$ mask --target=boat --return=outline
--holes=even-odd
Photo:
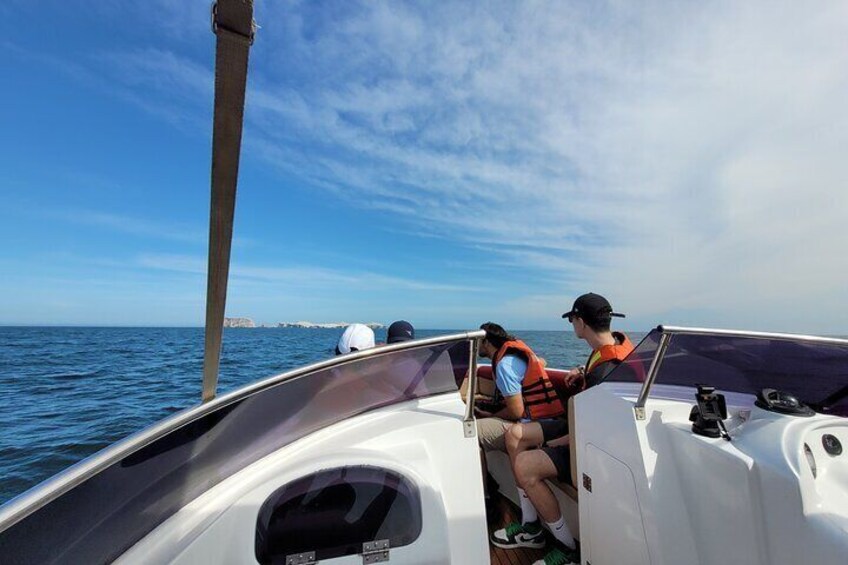
[[[219,397],[216,393],[241,125],[228,116],[230,130],[218,129],[218,99],[223,88],[238,98],[239,80],[218,70],[206,349],[202,402],[95,454],[0,507],[0,563],[227,563],[344,564],[385,562],[411,564],[503,562],[490,551],[481,464],[472,406],[487,369],[477,364],[480,330],[382,346],[333,358],[257,382]],[[848,339],[658,325],[603,382],[568,399],[573,484],[552,483],[565,518],[580,539],[582,564],[659,565],[845,563],[848,543]],[[220,0],[212,19],[230,69],[245,63],[253,32],[250,1]],[[504,453],[489,453],[488,465],[504,497],[515,500],[516,492]],[[563,372],[549,368],[552,379]]]

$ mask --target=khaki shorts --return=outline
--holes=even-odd
[[[514,423],[500,418],[488,417],[490,418],[479,418],[476,420],[477,426],[478,440],[484,451],[506,451],[505,438],[506,429]]]

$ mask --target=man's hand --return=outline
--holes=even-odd
[[[525,409],[521,393],[511,396],[504,397],[505,407],[492,415],[496,417],[507,420],[516,421],[520,419],[524,414]]]
[[[585,372],[585,367],[581,366],[573,369],[569,371],[567,375],[564,379],[565,384],[569,386],[573,384],[578,380],[584,376]]]
[[[475,406],[474,411],[475,415],[478,417],[483,418],[487,418],[492,417],[492,413],[486,411],[479,408]]]

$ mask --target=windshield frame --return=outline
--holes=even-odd
[[[659,325],[644,338],[648,339],[654,332],[659,333],[659,341],[649,369],[634,407],[637,421],[646,419],[645,406],[662,364],[670,343],[675,335],[699,335],[717,337],[729,337],[776,340],[846,346],[848,348],[848,339],[798,334],[777,333],[750,331]]]

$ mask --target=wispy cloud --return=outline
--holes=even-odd
[[[848,163],[842,155],[848,144],[848,43],[848,4],[828,1],[815,8],[783,1],[670,5],[666,3],[456,3],[424,6],[386,2],[350,3],[331,9],[319,4],[262,5],[258,13],[262,30],[253,52],[244,146],[251,154],[348,204],[404,219],[410,228],[489,250],[489,263],[528,269],[527,296],[514,301],[535,312],[553,293],[572,294],[588,288],[605,289],[645,318],[707,308],[718,321],[787,329],[838,324],[848,313],[848,254],[844,253],[844,222],[848,214]],[[201,61],[180,50],[141,49],[105,55],[96,60],[136,102],[170,120],[207,128],[212,84],[211,60]],[[241,276],[341,280],[347,275],[324,271],[259,271],[241,268]],[[832,305],[826,315],[775,316],[773,312],[790,302],[795,310],[813,311],[820,300]],[[359,275],[353,278],[383,285],[378,275]]]
[[[372,272],[346,271],[315,267],[300,266],[288,268],[254,266],[235,263],[229,268],[232,280],[256,281],[297,286],[335,288],[344,294],[359,289],[377,290],[382,289],[397,289],[439,292],[479,292],[475,287],[430,281],[388,276]],[[205,257],[167,254],[144,254],[137,257],[136,264],[145,268],[206,275],[207,261]]]
[[[169,240],[182,243],[195,244],[205,244],[208,240],[208,232],[198,227],[185,225],[176,222],[170,223],[145,219],[132,216],[95,210],[77,209],[63,209],[61,210],[45,210],[38,212],[42,215],[73,223],[102,228],[108,231],[136,236],[147,239]]]

